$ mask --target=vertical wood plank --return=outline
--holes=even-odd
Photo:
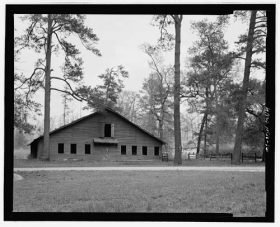
[[[111,137],[114,137],[114,124],[111,124]]]

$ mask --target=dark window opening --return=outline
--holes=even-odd
[[[76,154],[76,144],[71,144],[71,154]]]
[[[137,155],[137,146],[132,146],[132,155]]]
[[[147,146],[143,146],[142,149],[142,155],[147,155]]]
[[[85,144],[85,154],[90,154],[91,153],[91,149],[90,151],[91,147],[90,144]]]
[[[121,147],[121,155],[126,155],[126,147],[127,146],[123,145]]]
[[[105,124],[104,131],[104,137],[111,137],[111,124]]]
[[[159,156],[159,147],[154,147],[154,154],[155,156]]]
[[[63,143],[59,143],[58,146],[58,153],[64,153],[64,144]]]

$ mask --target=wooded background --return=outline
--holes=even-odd
[[[33,14],[21,16],[22,23],[27,25],[26,30],[14,39],[14,50],[15,66],[21,59],[22,54],[26,49],[33,50],[38,57],[30,76],[15,67],[14,80],[15,98],[14,102],[15,148],[21,147],[36,136],[44,134],[45,155],[42,159],[48,159],[49,149],[49,131],[77,119],[79,116],[74,114],[72,103],[76,101],[83,102],[83,108],[90,112],[102,109],[107,106],[120,113],[131,121],[137,124],[168,143],[167,152],[175,152],[174,164],[182,164],[182,151],[195,151],[199,154],[216,153],[233,153],[233,163],[239,164],[241,151],[263,153],[265,133],[266,113],[265,97],[266,89],[266,50],[267,20],[265,11],[236,11],[231,15],[216,16],[215,20],[204,19],[192,22],[190,31],[182,30],[182,21],[190,15],[154,15],[150,23],[158,32],[158,41],[155,45],[145,42],[139,47],[148,58],[150,71],[149,75],[142,75],[145,78],[140,92],[132,91],[124,85],[124,81],[129,79],[129,72],[124,65],[112,65],[99,75],[100,85],[84,83],[83,64],[85,60],[78,47],[77,41],[73,41],[73,36],[78,37],[80,43],[91,53],[102,58],[102,50],[98,48],[99,39],[93,28],[85,26],[86,15],[60,14]],[[224,31],[232,25],[233,18],[243,22],[247,28],[247,32],[239,37],[235,42],[235,50],[229,49],[229,45],[224,35]],[[63,98],[63,112],[59,120],[50,116],[50,92],[60,92]],[[188,50],[181,48],[181,33],[193,33],[197,34],[197,39]],[[63,60],[60,73],[52,70],[52,58],[55,54]],[[171,52],[174,56],[174,64],[167,64],[165,60],[166,54]],[[43,91],[45,95],[44,101],[38,103],[35,98],[38,91]],[[180,62],[180,56],[182,52],[187,53],[186,65]],[[256,72],[264,76],[262,80],[249,76]],[[41,114],[44,118],[44,123],[37,120]],[[242,74],[242,81],[238,76]]]

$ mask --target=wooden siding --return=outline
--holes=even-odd
[[[158,145],[161,155],[161,148],[162,144],[160,142],[129,123],[117,115],[107,111],[105,112],[96,114],[73,125],[55,133],[50,136],[50,150],[51,154],[50,158],[53,160],[57,159],[74,158],[83,159],[106,160],[142,159],[158,158],[158,156],[154,156],[154,147]],[[93,137],[104,137],[104,124],[114,124],[114,137],[119,141],[118,145],[113,146],[111,145],[93,145]],[[70,144],[74,144],[77,144],[77,154],[70,154]],[[64,143],[64,154],[58,154],[58,143]],[[38,144],[38,156],[39,158],[43,148],[42,138]],[[91,144],[91,154],[85,154],[85,144]],[[126,145],[126,155],[121,155],[121,145]],[[137,155],[132,155],[132,146],[137,146]],[[142,146],[147,146],[147,155],[142,155]]]

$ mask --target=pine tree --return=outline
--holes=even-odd
[[[154,20],[157,24],[160,29],[161,33],[160,40],[160,44],[164,48],[171,49],[174,45],[174,39],[175,41],[174,64],[174,72],[175,70],[174,77],[174,133],[175,151],[174,164],[178,165],[182,165],[182,150],[181,133],[180,110],[180,87],[181,89],[180,80],[181,75],[180,66],[181,40],[181,26],[183,18],[183,15],[157,15]],[[175,37],[166,30],[167,26],[174,24],[175,33]]]
[[[248,93],[250,73],[252,67],[262,68],[265,69],[265,63],[259,59],[253,59],[253,55],[257,53],[262,53],[266,50],[265,46],[266,32],[266,22],[267,24],[265,12],[253,10],[251,11],[249,27],[248,36],[244,35],[240,37],[238,44],[241,46],[239,55],[238,57],[245,60],[245,65],[244,74],[241,93],[240,95],[239,104],[238,119],[236,131],[235,142],[233,154],[233,164],[239,164],[240,160],[242,145],[242,141],[244,126],[246,106],[246,101]],[[246,56],[245,59],[241,56],[245,53]],[[245,43],[245,46],[241,45]]]
[[[26,48],[30,48],[43,57],[39,57],[32,75],[26,78],[23,77],[20,79],[21,83],[20,87],[28,86],[29,91],[26,96],[36,92],[40,88],[44,88],[45,93],[44,120],[44,145],[43,152],[40,157],[42,160],[50,160],[49,143],[50,119],[50,98],[51,90],[57,91],[69,94],[78,100],[80,99],[72,86],[76,83],[82,81],[83,77],[82,66],[83,61],[79,56],[80,52],[75,45],[68,41],[68,38],[72,35],[77,35],[84,46],[87,49],[96,55],[100,56],[99,50],[95,48],[95,45],[98,40],[92,29],[85,26],[85,15],[63,14],[32,14],[26,15],[21,19],[30,23],[24,35],[19,38],[21,49]],[[52,69],[51,64],[53,52],[60,53],[61,50],[64,54],[64,67],[62,76],[51,76]],[[51,81],[57,81],[64,82],[68,87],[70,91],[62,90],[51,85]]]

